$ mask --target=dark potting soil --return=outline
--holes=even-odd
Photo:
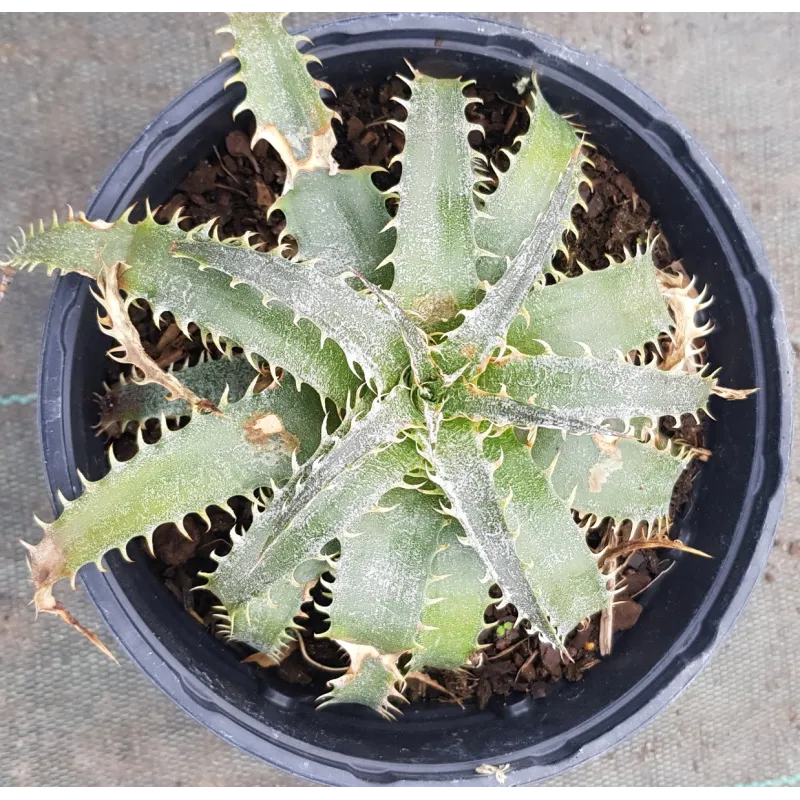
[[[280,211],[267,218],[268,209],[281,192],[286,171],[274,150],[263,140],[251,151],[249,134],[233,129],[210,157],[196,165],[156,214],[163,223],[183,208],[185,230],[216,217],[222,237],[254,232],[266,250],[275,246],[286,221]],[[485,648],[475,666],[459,672],[428,671],[434,684],[411,678],[408,691],[410,700],[429,698],[451,703],[473,701],[482,709],[493,696],[519,691],[542,697],[561,679],[575,681],[600,662],[600,622],[598,614],[567,639],[567,656],[514,628],[499,636],[493,628],[484,633]],[[583,186],[587,209],[576,208],[573,217],[579,232],[578,240],[568,236],[570,256],[557,255],[555,266],[570,275],[579,272],[578,261],[593,270],[607,266],[606,253],[619,258],[659,230],[648,205],[631,182],[603,153],[592,152],[593,167],[586,168],[593,187]],[[190,591],[202,582],[197,573],[214,569],[211,552],[224,553],[230,544],[231,517],[220,509],[210,508],[210,528],[197,516],[188,517],[184,525],[192,540],[183,537],[174,525],[161,526],[154,537],[155,567],[188,612],[212,632],[214,599],[209,593]],[[403,148],[403,135],[386,121],[403,113],[390,97],[408,95],[408,87],[397,78],[367,89],[344,88],[334,103],[343,120],[335,125],[338,143],[333,155],[343,170],[366,164],[387,167],[391,158]],[[468,117],[482,126],[486,135],[471,134],[471,144],[491,159],[505,160],[499,148],[512,146],[516,136],[525,131],[528,119],[520,100],[470,86],[467,91],[480,96],[484,103],[467,106]],[[301,684],[321,682],[340,672],[347,661],[336,645],[312,635],[326,630],[325,618],[309,605],[301,651],[296,645],[277,669],[285,680]],[[611,631],[624,631],[636,624],[642,609],[637,599],[672,562],[659,550],[642,550],[631,555],[617,585],[624,587],[611,617]],[[196,329],[187,338],[166,314],[157,328],[147,307],[131,311],[148,353],[163,367],[187,359],[194,364],[204,346]],[[675,488],[672,504],[674,536],[689,498],[698,466],[696,460],[683,474]],[[702,448],[703,426],[687,415],[676,430],[662,424],[662,432]],[[136,452],[135,428],[108,431],[117,456],[124,460]],[[602,521],[587,534],[590,547],[599,548],[614,533],[609,521]],[[485,621],[501,623],[515,620],[515,608],[490,606]],[[663,235],[654,246],[657,266],[668,269],[674,261]],[[231,503],[240,525],[248,525],[252,517],[248,500],[235,497]],[[400,165],[395,165],[386,173],[376,173],[375,183],[386,190],[399,179]],[[152,421],[145,426],[144,438],[152,442],[160,435],[158,422]],[[259,663],[260,657],[244,645],[230,643],[240,654]],[[118,378],[118,367],[109,373],[109,381]]]

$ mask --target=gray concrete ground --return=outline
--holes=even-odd
[[[0,783],[4,785],[298,785],[299,781],[240,754],[185,717],[127,662],[116,668],[53,618],[32,625],[27,572],[17,538],[35,539],[32,512],[48,513],[32,404],[41,331],[52,286],[43,274],[17,279],[0,313],[0,646]],[[203,15],[5,15],[0,18],[0,185],[0,238],[12,233],[17,224],[48,215],[52,207],[83,203],[119,154],[166,103],[216,64],[221,44],[211,33],[219,19]],[[547,32],[612,63],[672,110],[697,137],[730,180],[754,218],[779,278],[793,343],[800,343],[800,279],[795,264],[800,244],[794,135],[800,128],[799,16],[783,15],[502,14],[502,18]],[[795,456],[786,511],[768,570],[732,635],[700,678],[656,721],[611,752],[557,780],[552,785],[716,785],[800,782],[800,669],[796,655],[800,647],[800,486]],[[93,611],[83,596],[69,598],[78,617],[93,620]]]

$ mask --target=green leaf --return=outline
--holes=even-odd
[[[319,443],[323,414],[318,396],[307,387],[301,392],[286,384],[224,407],[221,414],[196,415],[185,428],[172,432],[162,425],[162,437],[150,446],[140,441],[140,452],[128,462],[112,461],[111,471],[97,482],[86,482],[83,494],[74,501],[63,501],[64,509],[57,521],[44,525],[44,539],[29,552],[37,599],[48,597],[52,586],[63,577],[73,579],[81,566],[93,562],[99,564],[104,553],[117,548],[124,554],[128,541],[143,535],[152,546],[153,531],[162,523],[173,522],[181,526],[185,516],[194,512],[203,515],[210,504],[224,506],[233,495],[249,495],[272,480],[283,481],[292,473],[292,453],[301,461],[309,457]]]
[[[281,239],[287,235],[294,237],[298,245],[298,254],[303,261],[315,260],[318,269],[334,276],[349,271],[358,271],[374,283],[382,284],[377,267],[391,252],[395,239],[394,231],[384,229],[390,220],[385,204],[385,198],[371,180],[378,167],[362,167],[351,171],[341,171],[332,175],[321,170],[299,174],[293,188],[274,203],[269,212],[280,210],[286,215],[286,226],[281,235]]]
[[[565,356],[579,356],[585,352],[582,343],[599,359],[612,359],[618,351],[625,353],[643,347],[645,343],[657,340],[659,334],[670,330],[672,324],[665,300],[658,287],[651,248],[647,250],[640,249],[620,263],[611,260],[607,269],[587,271],[575,278],[561,278],[555,285],[535,286],[524,305],[525,314],[516,318],[508,332],[507,343],[524,353],[534,355],[542,353],[542,341],[546,341],[555,353]]]
[[[618,435],[618,432],[608,425],[597,424],[577,416],[563,413],[558,410],[547,410],[527,403],[512,399],[506,395],[488,393],[473,385],[460,380],[450,387],[443,408],[443,414],[446,419],[462,417],[478,422],[486,420],[499,427],[511,426],[522,429],[541,427],[563,430],[576,434],[597,433],[607,435]]]
[[[66,272],[78,272],[96,279],[102,266],[121,262],[129,266],[120,277],[121,288],[131,296],[148,301],[156,318],[169,310],[185,332],[192,321],[217,341],[224,339],[243,348],[248,356],[259,354],[274,367],[281,367],[342,407],[358,388],[360,380],[349,368],[346,357],[337,344],[329,340],[320,347],[320,330],[304,319],[295,326],[292,311],[278,305],[264,306],[258,293],[245,286],[231,290],[229,277],[215,271],[200,271],[193,261],[174,258],[171,251],[175,243],[186,241],[187,234],[177,226],[177,217],[167,224],[159,225],[150,214],[137,225],[130,224],[127,213],[117,223],[89,222],[82,216],[45,230],[42,223],[34,236],[34,229],[10,254],[9,265],[16,268],[31,268],[44,263],[49,274],[56,269]],[[197,239],[204,235],[197,229],[192,235]]]
[[[484,611],[491,602],[486,569],[475,550],[459,541],[458,532],[463,533],[458,523],[441,516],[438,497],[406,489],[395,489],[381,498],[380,507],[358,520],[341,539],[341,555],[337,567],[336,579],[331,588],[332,602],[326,609],[332,624],[325,635],[340,642],[369,645],[384,655],[414,652],[409,671],[428,666],[454,669],[463,665],[477,646],[477,636],[485,626]]]
[[[123,376],[119,382],[109,389],[99,401],[101,409],[100,421],[98,427],[101,431],[117,424],[123,429],[131,422],[142,424],[151,419],[159,418],[162,413],[169,419],[191,416],[192,410],[189,404],[184,400],[171,401],[166,399],[168,392],[163,386],[154,383],[138,384]],[[206,359],[205,354],[201,354],[201,360],[193,366],[185,366],[175,372],[171,366],[169,371],[174,373],[181,383],[197,395],[216,404],[220,401],[227,386],[229,402],[236,402],[242,398],[250,385],[259,375],[244,358],[221,358],[216,360]]]
[[[315,457],[297,470],[264,513],[257,517],[246,536],[236,542],[230,553],[220,560],[217,570],[208,577],[208,588],[218,596],[226,606],[237,605],[262,592],[270,584],[292,574],[301,561],[321,556],[323,547],[348,529],[351,524],[375,505],[383,494],[394,486],[403,485],[403,476],[421,464],[414,443],[400,438],[399,434],[418,423],[419,416],[407,390],[397,389],[363,416],[355,416],[322,442]]]
[[[578,143],[575,129],[550,108],[539,91],[534,97],[530,97],[526,109],[531,120],[528,131],[517,138],[514,144],[520,147],[515,154],[505,151],[511,165],[504,173],[495,167],[498,177],[497,191],[483,197],[483,210],[487,216],[481,216],[476,225],[476,235],[479,246],[497,257],[480,259],[479,266],[481,277],[495,283],[506,267],[507,259],[513,259],[524,241],[529,237],[547,208]]]
[[[238,58],[241,70],[226,82],[226,87],[236,82],[244,82],[247,90],[246,99],[234,110],[234,117],[246,109],[252,111],[256,119],[256,128],[252,145],[264,138],[274,147],[287,167],[287,183],[290,187],[294,176],[300,171],[331,167],[332,161],[331,151],[337,143],[331,124],[334,114],[320,99],[320,88],[330,89],[329,85],[310,78],[306,63],[319,60],[296,49],[299,42],[308,39],[289,35],[282,26],[283,13],[229,13],[229,25],[217,31],[231,33],[235,39],[234,48],[224,54],[223,58]]]
[[[402,178],[394,191],[400,200],[397,216],[390,222],[397,234],[395,248],[385,262],[395,265],[392,289],[403,308],[417,315],[426,329],[441,327],[441,323],[451,320],[460,309],[474,306],[478,281],[475,264],[478,252],[474,236],[474,225],[477,212],[474,199],[475,176],[472,164],[477,154],[467,145],[469,131],[480,128],[467,122],[464,108],[475,100],[462,95],[466,84],[458,80],[439,80],[415,73],[414,81],[409,81],[413,95],[409,101],[399,101],[407,108],[408,116],[404,122],[391,122],[405,134],[405,148],[397,158],[402,162]]]
[[[277,663],[284,657],[286,648],[293,638],[290,632],[300,627],[293,619],[302,615],[301,606],[306,599],[308,589],[327,567],[327,563],[323,561],[308,561],[302,567],[308,581],[302,584],[288,579],[271,585],[264,593],[228,610],[221,607],[224,613],[219,615],[222,621],[216,626],[218,630],[227,634],[229,639],[241,641],[264,653]]]
[[[436,472],[431,477],[443,490],[450,502],[450,511],[463,527],[468,543],[476,550],[492,578],[502,588],[504,601],[516,605],[520,620],[526,619],[544,639],[555,646],[561,645],[557,632],[550,622],[547,614],[532,590],[515,549],[513,533],[504,514],[504,500],[499,496],[494,481],[494,473],[497,467],[484,457],[481,437],[470,422],[463,419],[431,425],[431,449],[425,454]]]
[[[438,511],[438,502],[434,497],[407,489],[395,489],[383,496],[378,507],[374,508],[349,527],[340,538],[341,546],[335,581],[331,587],[332,603],[326,609],[331,625],[325,635],[336,640],[372,646],[382,654],[401,654],[418,648],[416,640],[425,598],[426,583],[432,558],[438,546],[438,533],[446,521]]]
[[[372,708],[387,720],[393,720],[398,711],[392,702],[408,702],[396,688],[403,679],[392,656],[382,656],[373,648],[362,646],[344,645],[351,659],[351,666],[346,674],[329,682],[330,691],[319,698],[319,709],[337,704],[357,704]]]
[[[432,350],[428,336],[425,331],[415,325],[410,316],[405,313],[397,303],[393,294],[372,283],[364,276],[359,274],[359,281],[373,293],[398,325],[407,353],[410,363],[414,385],[418,387],[423,387],[423,391],[430,390],[430,386],[424,388],[426,384],[437,384],[441,382],[442,375],[432,356]]]
[[[275,255],[256,251],[243,243],[224,243],[213,240],[192,240],[177,244],[173,249],[175,257],[190,259],[199,264],[202,270],[209,269],[223,273],[230,279],[231,288],[242,283],[258,292],[265,304],[277,303],[289,308],[297,318],[306,318],[321,330],[323,337],[336,341],[345,353],[351,366],[356,362],[361,366],[368,382],[374,380],[380,390],[389,389],[398,383],[401,374],[408,365],[408,358],[400,329],[393,318],[372,296],[361,294],[349,286],[340,278],[331,276],[311,264],[299,264]]]
[[[573,148],[548,201],[505,271],[496,283],[488,288],[485,296],[476,308],[462,312],[463,321],[459,327],[448,333],[439,350],[445,371],[456,374],[468,363],[480,364],[495,350],[504,344],[507,332],[540,275],[551,268],[552,258],[558,250],[566,251],[562,236],[566,230],[575,230],[571,215],[573,209],[580,200],[579,187],[586,179],[583,173],[584,158],[578,141],[573,135]]]
[[[503,462],[494,474],[495,485],[502,496],[509,498],[505,508],[505,517],[514,537],[514,548],[538,603],[545,611],[561,642],[583,620],[607,607],[611,598],[596,560],[585,541],[585,533],[574,521],[569,509],[555,490],[546,472],[532,459],[530,450],[509,430],[497,439],[487,439],[484,444],[484,456]]]
[[[495,394],[505,390],[511,398],[548,410],[556,411],[593,422],[613,419],[627,422],[636,417],[647,417],[653,420],[663,416],[679,418],[684,413],[693,413],[705,408],[714,387],[714,379],[697,374],[661,371],[653,364],[638,366],[622,361],[604,361],[588,356],[574,358],[551,355],[534,356],[512,355],[490,365],[478,381],[480,387]]]
[[[438,549],[432,560],[426,590],[426,603],[422,611],[420,630],[416,638],[420,649],[412,657],[408,667],[409,673],[425,667],[441,669],[456,669],[466,664],[471,654],[479,648],[478,637],[485,626],[484,613],[492,601],[489,595],[491,583],[485,566],[475,549],[462,541],[463,528],[453,519],[450,524],[441,529],[438,536]]]
[[[610,517],[619,523],[625,520],[655,522],[667,517],[675,483],[690,459],[689,455],[667,442],[650,441],[643,443],[635,439],[610,439],[606,437],[564,436],[554,431],[539,429],[532,450],[533,459],[543,469],[552,466],[552,483],[562,500],[583,513],[590,513],[599,519]]]

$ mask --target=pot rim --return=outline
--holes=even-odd
[[[685,130],[661,105],[607,64],[547,36],[507,24],[461,14],[388,13],[336,20],[304,30],[318,43],[313,51],[323,59],[347,40],[356,48],[373,49],[381,35],[402,40],[409,47],[431,47],[432,34],[444,33],[456,48],[499,54],[528,68],[535,54],[540,73],[546,74],[549,64],[567,63],[581,76],[575,87],[589,97],[600,92],[626,98],[626,104],[653,118],[647,134],[698,181],[703,181],[716,197],[715,213],[737,232],[760,281],[764,307],[770,308],[772,334],[764,343],[775,348],[773,356],[779,378],[773,411],[780,416],[779,449],[763,455],[761,486],[771,491],[760,525],[759,540],[746,570],[735,587],[728,589],[726,604],[721,614],[709,614],[712,601],[718,599],[723,587],[709,592],[701,628],[692,639],[680,641],[664,657],[681,665],[671,679],[642,703],[639,695],[627,697],[626,708],[634,709],[620,721],[607,721],[588,739],[575,737],[571,754],[552,763],[523,766],[509,774],[508,784],[521,784],[544,779],[592,758],[633,733],[666,707],[700,671],[739,616],[767,560],[783,503],[792,433],[792,383],[789,341],[773,276],[754,229],[743,207],[715,165]],[[381,771],[380,762],[364,760],[359,764],[336,753],[337,763],[331,763],[331,754],[297,740],[278,744],[262,735],[269,727],[249,717],[190,674],[155,635],[121,591],[113,573],[88,570],[80,579],[108,625],[113,617],[113,635],[132,660],[187,713],[226,740],[292,774],[336,784],[371,783],[361,776]],[[72,456],[72,431],[60,404],[62,397],[69,397],[70,368],[61,368],[59,392],[53,392],[53,372],[58,354],[47,355],[66,299],[74,305],[77,286],[84,280],[72,275],[58,278],[45,330],[39,385],[39,416],[51,501],[57,503],[51,462],[63,461],[77,491],[79,486]],[[229,62],[218,67],[170,105],[149,126],[109,172],[89,206],[90,214],[120,198],[105,198],[113,184],[129,185],[144,171],[149,157],[157,152],[162,138],[205,103],[197,100],[200,89],[219,85],[234,68]],[[465,776],[446,771],[429,779],[463,785],[495,785],[493,777]],[[392,763],[387,769],[398,776],[418,774],[420,765]],[[511,763],[525,759],[524,749],[508,756]],[[132,163],[130,153],[145,148],[147,154]],[[419,780],[402,778],[392,785],[415,785]],[[479,33],[485,39],[480,43],[463,41]],[[62,450],[52,446],[53,436]],[[765,358],[763,347],[756,358]]]

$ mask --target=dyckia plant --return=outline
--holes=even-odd
[[[100,428],[161,417],[161,438],[124,463],[113,460],[108,475],[83,489],[28,551],[37,609],[72,618],[51,593],[56,583],[139,536],[149,540],[157,526],[222,506],[234,495],[251,498],[256,518],[218,561],[203,586],[218,598],[219,630],[278,661],[284,656],[315,585],[328,595],[326,632],[350,657],[347,673],[332,681],[322,703],[360,703],[391,717],[407,676],[427,668],[458,669],[475,660],[489,604],[514,604],[518,624],[556,649],[582,620],[612,608],[617,553],[593,553],[585,541],[588,524],[609,517],[652,542],[669,543],[666,534],[672,489],[694,452],[658,433],[659,421],[705,410],[711,396],[741,397],[706,372],[698,343],[711,330],[694,322],[704,298],[681,278],[655,269],[651,244],[602,270],[568,278],[551,266],[573,224],[588,161],[585,134],[552,110],[536,87],[526,102],[530,128],[506,154],[507,168],[490,165],[471,146],[465,82],[410,73],[410,99],[397,99],[406,119],[392,122],[405,136],[400,184],[382,195],[372,181],[373,168],[340,171],[332,157],[334,113],[323,101],[296,39],[285,32],[280,14],[232,14],[229,27],[247,96],[238,109],[255,115],[254,141],[266,138],[286,164],[286,187],[273,208],[282,210],[297,256],[286,258],[286,237],[277,251],[263,252],[246,237],[221,242],[212,223],[184,233],[176,217],[160,225],[151,211],[138,223],[127,214],[113,224],[74,216],[30,232],[14,244],[4,271],[38,265],[95,279],[101,327],[119,342],[111,356],[132,365],[132,378],[104,398]],[[127,313],[136,301],[147,301],[157,321],[167,311],[186,332],[192,322],[228,356],[165,372],[149,358]],[[672,337],[668,358],[659,357],[659,335]],[[165,420],[188,415],[189,425],[172,431]]]

